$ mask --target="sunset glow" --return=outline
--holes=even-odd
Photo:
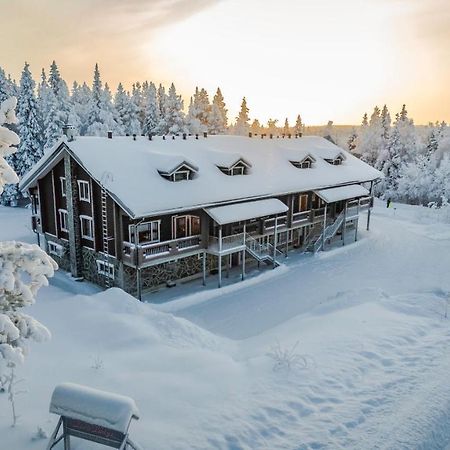
[[[434,0],[424,3],[415,0],[377,1],[347,0],[339,3],[331,0],[305,1],[281,0],[277,2],[262,0],[194,0],[134,0],[125,2],[100,0],[95,3],[85,0],[75,2],[51,0],[36,2],[27,0],[1,1],[0,34],[5,41],[19,27],[21,32],[13,46],[3,45],[0,51],[0,65],[15,78],[19,77],[24,61],[28,61],[35,76],[55,58],[65,79],[91,82],[94,63],[99,62],[103,79],[114,89],[120,80],[129,87],[133,81],[149,79],[167,84],[173,81],[187,100],[197,84],[212,93],[220,85],[230,110],[231,118],[235,116],[243,95],[248,99],[251,117],[264,122],[270,117],[294,119],[299,112],[307,124],[320,124],[332,119],[337,123],[359,123],[363,113],[372,109],[374,105],[387,103],[392,111],[398,111],[404,102],[417,123],[439,120],[450,120],[450,34],[448,24],[450,9],[449,2]]]

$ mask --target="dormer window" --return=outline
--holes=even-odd
[[[315,159],[310,155],[308,155],[302,159],[297,161],[293,160],[290,161],[292,165],[297,168],[302,169],[307,169],[312,168],[313,164],[314,162],[315,164]]]
[[[331,158],[324,158],[327,163],[337,166],[342,164],[345,158],[345,156],[341,153],[336,156],[337,157]]]
[[[229,176],[243,175],[247,175],[248,173],[249,168],[251,167],[250,164],[245,161],[241,159],[240,159],[230,166],[217,165],[219,166],[217,167],[225,174]]]
[[[183,181],[192,180],[197,172],[197,168],[195,168],[187,163],[183,163],[173,170],[168,172],[163,171],[159,170],[160,175],[164,178],[170,181],[175,182]]]

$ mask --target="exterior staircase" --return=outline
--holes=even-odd
[[[327,226],[323,232],[320,232],[321,228],[321,223],[315,225],[308,236],[305,249],[305,252],[311,252],[316,253],[322,249],[323,242],[333,238],[336,234],[344,222],[345,218],[345,210],[343,210],[335,219],[332,223]]]
[[[246,252],[254,258],[259,262],[263,262],[269,265],[272,264],[275,266],[279,266],[280,264],[277,259],[277,257],[285,256],[278,249],[274,249],[273,245],[269,243],[263,244],[246,232],[245,237]]]

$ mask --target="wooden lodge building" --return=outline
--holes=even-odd
[[[66,136],[21,180],[21,189],[28,192],[32,203],[32,226],[40,245],[58,262],[59,266],[77,278],[84,278],[106,287],[117,286],[140,298],[141,292],[195,277],[206,277],[208,273],[218,273],[219,287],[222,281],[222,271],[232,266],[241,266],[243,279],[247,264],[265,263],[276,266],[290,250],[318,252],[335,240],[356,240],[360,211],[368,208],[367,229],[369,224],[374,182],[381,177],[381,173],[325,139],[318,137],[211,136],[149,137],[113,137],[110,132],[107,137],[78,137]]]

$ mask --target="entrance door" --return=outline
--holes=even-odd
[[[185,215],[187,216],[177,216],[173,217],[172,227],[172,231],[173,239],[177,239],[196,235],[200,234],[200,218],[197,216]]]

